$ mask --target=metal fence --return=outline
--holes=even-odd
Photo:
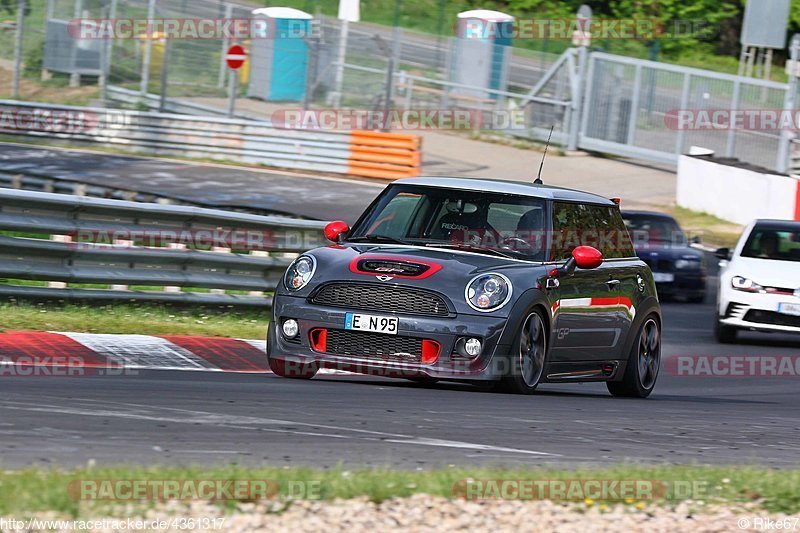
[[[729,110],[784,110],[790,88],[787,84],[728,75],[709,71],[629,58],[592,51],[589,58],[584,109],[578,145],[582,148],[675,164],[679,155],[687,152],[692,145],[707,148],[720,156],[737,158],[744,162],[772,169],[786,170],[787,161],[780,159],[782,142],[787,142],[779,130],[767,131],[727,128],[709,128],[697,129],[681,128],[674,122],[680,109],[696,114],[702,111]]]
[[[7,296],[58,299],[153,301],[215,305],[265,306],[272,302],[267,293],[273,291],[294,254],[321,245],[324,223],[184,206],[170,206],[37,192],[0,189],[0,278],[0,295]]]
[[[788,167],[790,135],[776,131],[715,130],[677,130],[665,120],[671,111],[682,109],[783,109],[800,98],[789,94],[790,85],[608,54],[583,48],[571,49],[561,55],[508,47],[504,87],[489,89],[458,82],[459,39],[364,23],[349,23],[343,65],[338,60],[342,36],[340,20],[317,15],[320,31],[308,35],[294,53],[307,55],[306,95],[301,101],[273,103],[279,108],[344,106],[357,109],[412,108],[464,109],[489,115],[498,111],[521,113],[523,127],[506,130],[512,135],[542,140],[554,126],[553,140],[572,149],[581,148],[672,164],[694,144],[748,163],[782,171]],[[226,88],[232,74],[225,66],[223,55],[231,41],[223,39],[130,39],[77,43],[63,35],[65,23],[76,18],[251,18],[253,5],[216,0],[27,0],[32,12],[24,20],[23,58],[27,75],[36,77],[44,66],[55,72],[106,72],[99,80],[108,80],[105,96],[130,105],[156,109],[156,101],[166,111],[219,116],[227,112]],[[0,30],[0,57],[13,58],[13,31]],[[241,97],[251,93],[247,66],[235,76],[242,81],[236,93]],[[341,67],[341,89],[336,78]],[[154,94],[169,97],[164,103]],[[252,50],[252,42],[242,43]]]

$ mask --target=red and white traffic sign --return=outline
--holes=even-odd
[[[229,68],[235,70],[239,69],[244,63],[247,58],[247,55],[244,49],[241,45],[232,45],[228,50],[225,56],[225,60]]]

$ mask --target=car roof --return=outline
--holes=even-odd
[[[488,179],[453,177],[419,177],[395,180],[392,184],[445,188],[518,195],[538,198],[607,205],[611,206],[615,205],[611,200],[595,194],[571,189],[539,184]]]
[[[645,216],[654,217],[667,218],[671,220],[675,220],[673,216],[665,213],[655,211],[637,210],[623,210],[622,213],[623,217],[626,216]]]
[[[800,221],[796,221],[783,219],[758,219],[754,221],[754,226],[784,226],[795,227],[800,228]]]

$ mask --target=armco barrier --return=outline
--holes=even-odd
[[[0,297],[75,299],[94,301],[122,300],[164,301],[194,304],[269,306],[272,299],[265,295],[277,286],[291,259],[286,253],[294,254],[323,244],[323,222],[264,216],[194,207],[142,203],[0,188],[0,230],[42,236],[37,238],[0,235],[0,277],[7,281],[0,284]],[[47,287],[15,285],[12,280],[48,281]],[[80,286],[87,284],[108,284],[110,289]],[[144,286],[148,290],[128,290],[128,286]],[[184,292],[181,287],[210,290]]]
[[[744,225],[758,218],[767,218],[793,220],[800,220],[800,181],[798,177],[779,174],[766,170],[741,165],[738,161],[726,159],[715,159],[708,156],[681,156],[678,165],[677,190],[677,205],[687,208],[711,214],[723,219]]]
[[[9,101],[0,101],[0,134],[20,136],[36,139],[58,139],[74,142],[116,147],[127,151],[159,155],[172,155],[230,161],[293,169],[358,176],[385,178],[412,177],[420,174],[420,138],[414,135],[361,131],[329,131],[277,128],[264,121],[142,112]]]

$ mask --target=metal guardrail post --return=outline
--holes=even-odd
[[[589,57],[588,48],[582,45],[578,50],[577,78],[575,86],[577,90],[572,95],[570,120],[567,144],[567,150],[572,151],[577,150],[579,142],[580,132],[580,127],[584,106],[584,93],[586,93],[587,73],[587,69]]]

